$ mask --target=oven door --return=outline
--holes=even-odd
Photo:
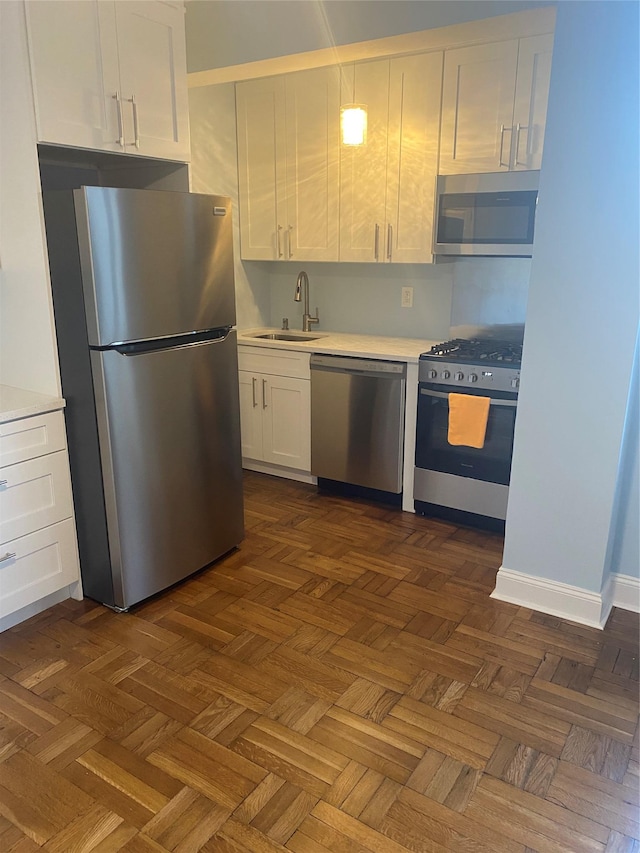
[[[430,387],[428,383],[420,383],[419,390],[416,447],[416,467],[422,469],[508,486],[510,474],[517,400],[499,397],[492,391],[484,446],[480,449],[448,444],[449,393]],[[455,387],[455,393],[474,393]]]

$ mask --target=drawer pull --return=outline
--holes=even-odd
[[[4,479],[3,479],[1,480],[0,481],[0,487],[2,487],[8,485],[8,480]]]
[[[2,563],[10,560],[16,557],[16,553],[14,552],[7,552],[4,556],[0,557],[0,563]]]

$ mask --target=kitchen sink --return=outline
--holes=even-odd
[[[286,332],[278,332],[276,333],[267,333],[254,335],[253,337],[261,339],[285,341],[313,341],[319,339],[324,336],[310,336],[303,333],[298,334]]]

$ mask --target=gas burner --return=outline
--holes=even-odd
[[[487,339],[455,339],[433,346],[427,355],[434,356],[445,356],[450,360],[459,360],[468,362],[479,361],[492,364],[501,363],[519,366],[521,362],[522,352],[522,345],[512,342]]]

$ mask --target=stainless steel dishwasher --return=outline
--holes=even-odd
[[[319,478],[399,494],[402,490],[406,364],[396,362],[329,355],[314,355],[310,358],[311,376],[311,472]]]

